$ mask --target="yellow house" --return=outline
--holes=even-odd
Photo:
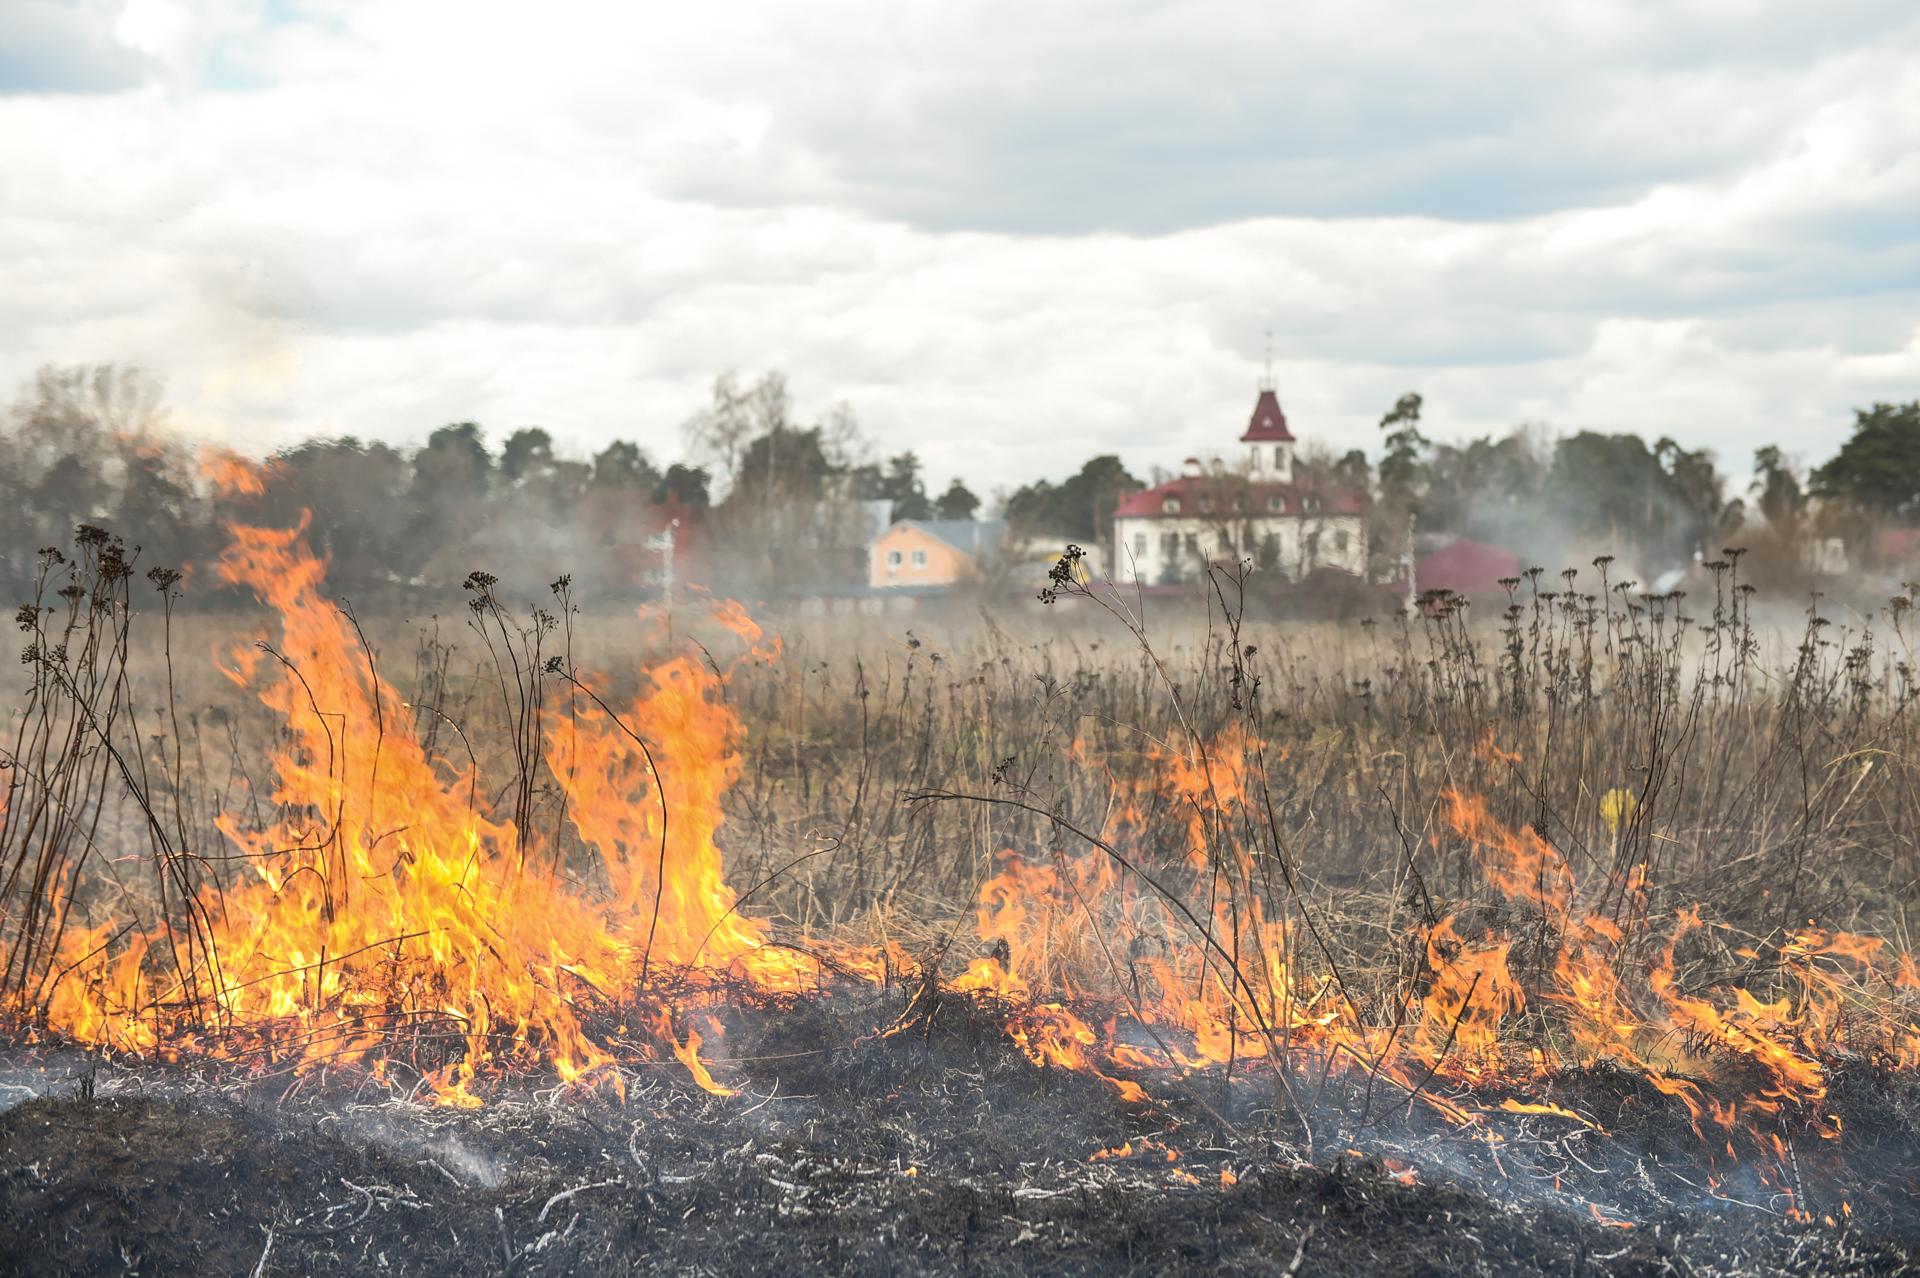
[[[897,520],[869,546],[870,585],[875,588],[944,587],[978,576],[982,562],[1000,550],[1006,534],[1003,521],[939,520]]]

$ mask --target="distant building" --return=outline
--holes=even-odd
[[[1234,464],[1220,456],[1205,462],[1189,457],[1180,477],[1123,498],[1115,512],[1113,567],[1116,579],[1156,584],[1198,580],[1212,563],[1248,560],[1298,581],[1318,569],[1334,569],[1363,576],[1369,563],[1366,536],[1367,493],[1323,483],[1318,476],[1295,473],[1294,440],[1272,384],[1263,382]]]
[[[898,520],[872,541],[869,547],[869,585],[876,589],[948,587],[961,582],[980,579],[1006,546],[1008,530],[1004,521],[944,520]]]
[[[1504,593],[1500,581],[1520,577],[1522,563],[1517,555],[1500,547],[1466,538],[1458,538],[1418,559],[1414,568],[1416,592],[1423,595],[1432,590],[1444,590],[1470,597],[1481,597]]]

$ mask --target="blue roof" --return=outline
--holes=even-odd
[[[1007,525],[1004,520],[900,520],[894,526],[910,526],[925,532],[964,553],[976,556],[1001,547],[1005,541]]]

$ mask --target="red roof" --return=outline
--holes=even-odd
[[[1260,392],[1249,421],[1249,426],[1240,443],[1293,442],[1295,438],[1289,430],[1284,413],[1272,388],[1263,388]]]
[[[1875,547],[1882,559],[1889,562],[1901,562],[1920,557],[1920,529],[1906,528],[1885,528],[1875,533]]]
[[[1115,518],[1183,518],[1201,515],[1254,517],[1273,515],[1348,515],[1364,513],[1368,507],[1367,495],[1350,490],[1298,483],[1254,482],[1236,474],[1185,476],[1122,498],[1115,512]],[[1176,510],[1165,509],[1169,498],[1179,502]],[[1317,509],[1306,509],[1317,498]]]
[[[1500,547],[1464,538],[1460,538],[1418,560],[1415,566],[1415,582],[1418,592],[1443,589],[1470,596],[1492,594],[1501,591],[1500,579],[1520,577],[1520,561],[1517,555]]]

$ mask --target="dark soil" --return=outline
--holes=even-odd
[[[1606,1137],[1550,1116],[1515,1116],[1497,1144],[1404,1114],[1359,1125],[1359,1094],[1333,1100],[1309,1129],[1275,1120],[1273,1079],[1160,1081],[1155,1106],[1127,1106],[1100,1079],[1030,1066],[980,1007],[953,999],[911,1031],[877,1040],[875,1008],[803,1002],[735,1026],[715,1071],[742,1091],[722,1100],[694,1090],[677,1067],[636,1069],[624,1100],[527,1094],[473,1113],[435,1109],[387,1097],[224,1089],[156,1067],[101,1073],[92,1092],[40,1073],[43,1095],[0,1114],[0,1267],[23,1274],[1149,1273],[1198,1271],[1263,1274],[1818,1274],[1914,1272],[1920,1264],[1912,1085],[1860,1071],[1835,1087],[1835,1104],[1850,1107],[1847,1161],[1821,1148],[1799,1157],[1801,1201],[1838,1224],[1795,1224],[1780,1214],[1780,1194],[1711,1166],[1664,1098],[1622,1076],[1566,1078],[1554,1099],[1603,1120]],[[1407,1161],[1419,1169],[1413,1184],[1393,1172]],[[1089,1161],[1094,1152],[1125,1145],[1130,1153]],[[1400,1162],[1342,1152],[1353,1144]]]

